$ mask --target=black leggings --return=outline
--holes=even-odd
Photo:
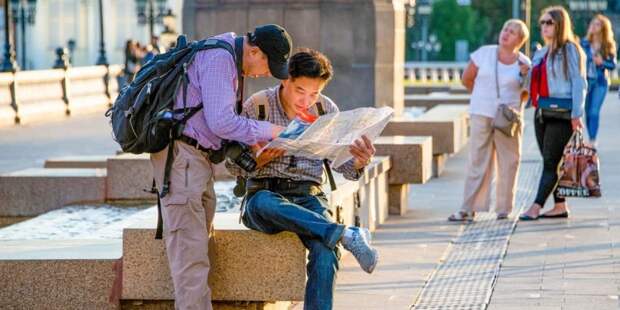
[[[534,126],[537,141],[543,160],[543,171],[540,180],[535,202],[542,207],[549,196],[553,192],[555,203],[560,203],[565,201],[565,199],[557,196],[556,186],[558,181],[558,166],[561,160],[565,146],[568,142],[573,134],[572,125],[570,120],[565,120],[542,118],[537,110],[535,114]]]

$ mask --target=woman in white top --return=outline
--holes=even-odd
[[[498,219],[506,219],[513,208],[517,176],[520,160],[521,138],[521,127],[512,138],[498,130],[494,130],[493,121],[501,104],[505,104],[521,112],[522,106],[523,81],[527,74],[531,63],[529,59],[519,51],[530,35],[527,27],[521,20],[511,19],[505,23],[499,36],[499,44],[483,46],[470,55],[471,60],[462,77],[462,84],[471,92],[470,103],[470,122],[471,130],[469,163],[465,185],[463,205],[460,210],[450,216],[449,221],[472,221],[477,211],[488,211],[490,207],[490,188],[495,170],[496,174],[496,211]]]

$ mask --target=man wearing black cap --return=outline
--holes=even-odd
[[[186,95],[186,108],[195,107],[202,103],[203,109],[187,121],[180,138],[174,143],[174,159],[169,177],[170,187],[169,193],[161,199],[164,224],[164,237],[175,293],[176,309],[211,309],[211,292],[206,281],[210,266],[208,256],[208,242],[216,205],[212,164],[208,157],[212,150],[219,150],[223,140],[237,141],[250,145],[270,140],[278,135],[284,128],[264,121],[252,120],[238,116],[236,106],[243,98],[243,77],[263,77],[272,76],[282,80],[288,77],[287,63],[292,47],[292,41],[288,33],[279,25],[262,25],[246,36],[236,36],[233,32],[219,35],[212,38],[222,40],[234,47],[236,58],[224,49],[211,49],[198,52],[193,62],[188,67],[189,83],[186,94],[178,93],[174,109],[183,108],[183,96]],[[168,148],[150,156],[158,188],[162,188]]]

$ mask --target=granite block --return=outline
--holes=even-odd
[[[378,156],[390,156],[392,164],[392,168],[389,172],[389,184],[408,184],[412,183],[421,184],[425,183],[432,177],[432,137],[428,136],[423,137],[403,136],[383,136],[374,141]]]
[[[288,301],[264,302],[242,301],[213,301],[212,306],[214,310],[287,310],[291,309],[292,303]],[[124,310],[175,310],[174,304],[174,300],[158,300],[154,301],[150,300],[146,301],[132,300],[121,300],[121,308]]]
[[[433,155],[433,177],[438,178],[443,172],[448,158],[448,154],[435,154],[437,155]]]
[[[407,203],[408,201],[408,190],[409,184],[389,184],[389,215],[395,215],[400,216],[405,215],[408,207]]]
[[[1,228],[15,224],[32,218],[33,217],[17,216],[14,216],[10,217],[0,217],[0,228]]]
[[[209,283],[213,293],[213,300],[226,301],[298,301],[303,300],[305,284],[306,249],[296,235],[287,232],[271,235],[249,230],[238,222],[238,213],[217,213],[214,221],[215,232],[209,243],[209,250],[211,265]],[[173,298],[173,289],[169,271],[167,258],[162,240],[154,240],[154,228],[130,228],[124,230],[123,241],[123,299],[140,300],[169,300]],[[155,221],[144,225],[154,227]]]
[[[154,195],[146,191],[152,187],[153,175],[149,154],[142,154],[138,155],[132,154],[123,154],[107,159],[107,166],[106,191],[106,200],[134,200],[138,199],[149,200],[154,200],[157,198]]]
[[[432,136],[433,146],[433,154],[452,154],[458,152],[467,142],[467,114],[466,107],[461,107],[440,105],[428,111],[419,117],[415,118],[403,115],[393,118],[388,124],[382,134],[384,136],[395,136],[399,135],[408,136]]]
[[[103,202],[105,198],[105,186],[106,170],[102,169],[52,169],[32,168],[16,172],[0,175],[0,216],[35,216],[71,204],[93,202]]]
[[[42,260],[24,259],[22,260],[0,260],[0,279],[2,279],[2,289],[0,289],[0,308],[5,309],[105,309],[118,309],[118,305],[109,303],[108,299],[115,277],[113,266],[116,260],[106,259],[97,259],[89,260],[81,259],[61,260],[50,259]]]
[[[44,164],[44,168],[80,168],[103,169],[107,168],[106,160],[114,156],[102,155],[94,155],[92,156],[70,156],[47,159]]]

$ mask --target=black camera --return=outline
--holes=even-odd
[[[256,168],[257,164],[253,156],[253,153],[249,146],[242,143],[236,141],[232,141],[224,140],[220,149],[212,153],[209,158],[210,158],[211,162],[216,164],[220,163],[227,158],[244,170],[249,173],[253,172]]]

